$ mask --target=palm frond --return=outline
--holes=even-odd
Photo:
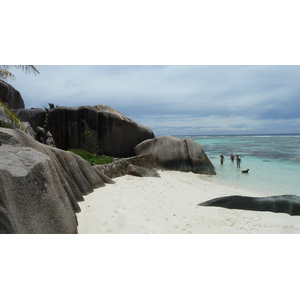
[[[25,71],[25,73],[33,72],[35,75],[40,73],[39,72],[33,65],[15,65],[17,66],[13,66],[16,67],[18,69],[23,70],[21,71]]]
[[[8,78],[14,78],[14,75],[8,71],[7,70],[12,67],[14,67],[23,71],[26,73],[33,72],[35,75],[40,73],[39,72],[33,65],[0,65],[0,78],[4,78],[3,79],[10,77]]]
[[[0,69],[0,78],[5,79],[9,77],[9,78],[14,79],[15,79],[15,76],[11,73],[8,71],[4,69]]]
[[[25,126],[16,114],[0,99],[0,115],[4,113],[9,119],[10,122],[8,123],[5,122],[5,123],[8,127],[21,129],[22,130],[26,132],[27,132],[27,130]],[[1,119],[0,121],[0,126],[1,124]]]

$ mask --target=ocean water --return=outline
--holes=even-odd
[[[180,138],[188,138],[193,140],[201,145],[214,166],[217,174],[215,178],[224,182],[260,191],[264,191],[274,194],[294,194],[300,196],[300,135],[235,135],[231,136],[177,136]],[[239,155],[242,159],[240,168],[237,168],[236,161],[231,162],[230,157],[231,152],[235,155]],[[220,155],[223,154],[225,158],[223,165],[220,162]],[[242,174],[240,171],[250,169],[248,174]]]

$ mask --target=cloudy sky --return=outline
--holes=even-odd
[[[27,2],[19,1],[17,11],[15,1],[5,1],[5,11],[14,11],[14,18],[19,21],[19,26],[11,26],[2,32],[6,47],[2,47],[0,60],[4,60],[3,65],[34,64],[40,72],[38,76],[11,69],[17,80],[9,81],[22,95],[27,108],[48,106],[50,102],[62,106],[75,106],[105,104],[112,107],[137,122],[149,126],[156,135],[170,134],[174,135],[284,133],[300,133],[299,101],[300,93],[300,45],[297,38],[300,22],[297,3],[292,0],[281,2],[254,0],[246,2],[234,0],[197,1],[193,0],[180,1],[162,0],[143,1],[133,0],[102,1],[101,7],[95,5],[98,1],[87,0],[84,6],[78,1],[54,1],[48,6],[34,4],[35,9],[42,9],[32,18],[28,18],[32,8]],[[3,24],[11,24],[11,14],[3,14]]]
[[[8,82],[20,91],[25,103],[26,108],[48,106],[49,102],[61,106],[76,106],[104,104],[114,108],[135,121],[150,127],[154,132],[156,136],[165,134],[178,135],[224,134],[290,133],[300,133],[300,118],[299,114],[300,106],[300,66],[285,66],[193,65],[189,66],[183,65],[158,66],[148,65],[117,65],[35,65],[41,74],[24,73],[16,69],[10,69],[16,76],[15,80]]]

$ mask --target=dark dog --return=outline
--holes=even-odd
[[[241,171],[243,173],[248,173],[249,169]]]

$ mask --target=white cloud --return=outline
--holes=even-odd
[[[256,133],[265,130],[274,132],[278,131],[295,132],[300,129],[296,127],[299,108],[300,87],[298,81],[300,74],[300,66],[36,66],[42,74],[36,76],[16,71],[17,80],[10,83],[20,91],[25,101],[26,107],[42,107],[52,103],[57,105],[74,106],[105,104],[111,106],[134,120],[150,127],[159,132],[177,130],[195,132],[200,131],[237,133],[241,131],[246,131]]]
[[[246,116],[239,116],[228,118],[223,116],[213,115],[206,117],[195,117],[191,115],[167,115],[158,117],[154,115],[155,116],[141,116],[134,119],[136,121],[149,127],[154,131],[155,135],[163,135],[167,134],[176,135],[188,135],[223,134],[234,134],[269,133],[299,133],[300,123],[300,119],[294,119],[290,120],[282,119],[274,120],[270,119],[256,120],[249,118]],[[288,127],[290,131],[285,131]]]

